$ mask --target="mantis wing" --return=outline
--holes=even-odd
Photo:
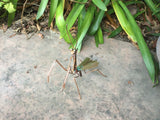
[[[82,67],[86,64],[90,62],[91,60],[91,59],[87,57],[88,58],[86,58],[77,66],[81,68]]]
[[[97,67],[99,63],[96,61],[90,61],[89,63],[85,64],[82,68],[82,70],[91,69]]]
[[[83,62],[79,65],[78,65],[77,69],[82,70],[90,69],[93,68],[97,67],[99,63],[96,61],[94,61],[87,57],[87,59],[86,57],[84,61],[81,61]]]

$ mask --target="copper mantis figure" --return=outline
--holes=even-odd
[[[106,77],[106,75],[105,75],[98,69],[94,69],[92,68],[96,68],[97,67],[99,63],[95,60],[92,60],[89,58],[88,57],[86,58],[77,66],[77,52],[76,45],[74,48],[73,45],[72,43],[72,47],[73,49],[71,51],[71,55],[68,66],[67,70],[58,60],[55,60],[50,69],[48,73],[47,79],[49,83],[49,78],[55,64],[55,63],[59,63],[57,64],[66,71],[67,71],[67,73],[64,80],[62,87],[62,92],[65,88],[66,82],[69,74],[76,75],[73,78],[76,85],[78,94],[79,94],[79,98],[81,99],[81,96],[78,85],[76,81],[76,78],[81,77],[82,77],[82,71],[89,70],[89,69],[93,69],[93,70],[88,71],[90,72],[97,71],[99,73],[103,76]],[[71,63],[73,60],[73,66],[71,69]],[[69,37],[68,30],[67,32],[67,33]]]

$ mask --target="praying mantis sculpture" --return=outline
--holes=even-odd
[[[48,73],[47,80],[48,78],[48,82],[49,82],[49,78],[55,64],[55,63],[59,63],[57,64],[66,71],[67,71],[67,73],[64,80],[62,87],[62,92],[65,88],[66,82],[69,74],[75,75],[74,76],[73,78],[76,85],[80,100],[81,98],[81,96],[78,85],[76,81],[76,78],[81,77],[82,77],[82,72],[80,71],[83,71],[91,69],[93,70],[88,71],[91,72],[96,71],[102,75],[102,76],[106,77],[106,75],[104,75],[99,69],[92,69],[97,67],[99,63],[95,60],[91,60],[89,57],[85,58],[77,67],[77,51],[76,46],[74,47],[71,41],[72,46],[71,55],[68,66],[67,70],[58,60],[56,60],[54,61]],[[71,67],[71,63],[73,60],[73,67]],[[68,36],[69,36],[68,30],[67,32]]]

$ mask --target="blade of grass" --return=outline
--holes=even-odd
[[[85,4],[80,4],[76,3],[73,7],[66,20],[66,24],[68,25],[68,29],[70,29],[73,25],[77,19],[79,15],[83,8],[84,8]],[[87,2],[87,0],[80,0],[82,1],[78,1],[81,2]]]
[[[121,26],[120,25],[117,29],[113,30],[109,36],[107,37],[110,38],[115,37],[117,35],[123,30]]]
[[[151,0],[144,0],[147,5],[148,5],[152,12],[153,12],[160,22],[160,12],[156,12],[158,11],[158,7],[157,9],[156,4],[153,4],[155,3]],[[155,14],[155,13],[156,13],[157,14]]]
[[[49,27],[55,15],[58,3],[58,0],[51,0],[50,8],[49,19],[48,25]]]
[[[102,30],[100,26],[99,27],[95,35],[94,34],[95,38],[96,47],[98,47],[99,44],[103,44],[104,43]]]
[[[130,23],[129,23],[127,18],[122,8],[121,8],[116,0],[112,0],[112,5],[114,9],[116,15],[121,25],[121,26],[131,39],[133,42],[137,42],[137,41],[134,35],[134,30],[133,32],[132,27]]]
[[[80,30],[80,26],[81,27],[85,17],[86,13],[85,9],[84,7],[78,17],[78,30]]]
[[[111,32],[111,34],[107,37],[110,38],[115,37],[117,35],[123,30],[121,26],[118,27],[118,28]],[[146,10],[141,10],[143,11],[140,11],[134,15],[134,19],[135,18],[144,13],[145,11]]]
[[[94,35],[98,29],[103,18],[105,11],[104,10],[100,10],[99,12],[95,17],[92,24],[89,29],[88,34],[90,35]],[[106,6],[109,4],[110,0],[104,0],[104,3],[102,3]],[[101,1],[102,0],[100,0],[100,1]]]
[[[37,13],[36,20],[38,20],[43,14],[46,8],[48,1],[49,0],[41,0],[41,2]]]
[[[77,48],[79,52],[81,49],[81,47],[83,39],[85,36],[90,26],[93,19],[94,14],[96,7],[94,5],[90,5],[89,8],[88,8],[83,22],[82,25],[78,31],[77,36],[78,40],[76,48]]]
[[[61,35],[67,43],[71,43],[72,41],[72,44],[74,40],[69,30],[67,30],[66,30],[66,25],[67,25],[64,19],[63,14],[64,8],[64,4],[65,0],[59,0],[59,1],[56,12],[56,24],[59,30]],[[68,31],[68,33],[67,35],[67,31]],[[67,28],[68,29],[68,26]],[[69,37],[68,35],[69,34]]]
[[[104,11],[107,11],[106,5],[100,0],[92,0],[93,3],[99,8]]]
[[[153,83],[157,83],[157,79],[155,77],[155,68],[153,60],[150,52],[148,48],[146,43],[145,42],[140,29],[135,21],[133,17],[126,6],[122,1],[118,1],[117,6],[119,2],[119,4],[123,10],[121,11],[124,12],[126,19],[128,19],[128,24],[130,24],[131,28],[133,32],[134,33],[132,33],[137,42],[141,52],[143,59],[148,71],[150,76]],[[119,16],[118,14],[115,15]],[[112,0],[113,1],[115,2],[116,1]]]

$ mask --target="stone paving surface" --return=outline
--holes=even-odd
[[[92,56],[99,61],[99,68],[107,77],[102,76],[96,72],[85,74],[83,71],[83,77],[77,78],[77,81],[82,97],[80,101],[72,75],[69,76],[64,92],[60,92],[66,72],[56,64],[51,74],[50,81],[48,84],[47,79],[47,73],[53,61],[57,59],[65,66],[67,67],[70,56],[70,52],[68,49],[69,45],[65,43],[63,39],[59,39],[59,34],[51,32],[42,33],[46,36],[43,40],[36,34],[30,39],[27,40],[26,35],[18,35],[9,37],[15,33],[10,30],[4,33],[0,29],[0,104],[0,120],[68,120],[160,120],[160,87],[158,86],[152,89],[152,83],[142,59],[140,51],[135,48],[132,44],[112,39],[107,39],[105,36],[105,43],[97,48],[95,46],[94,37],[86,37],[84,43],[82,50],[78,55],[78,63],[86,57]]]

